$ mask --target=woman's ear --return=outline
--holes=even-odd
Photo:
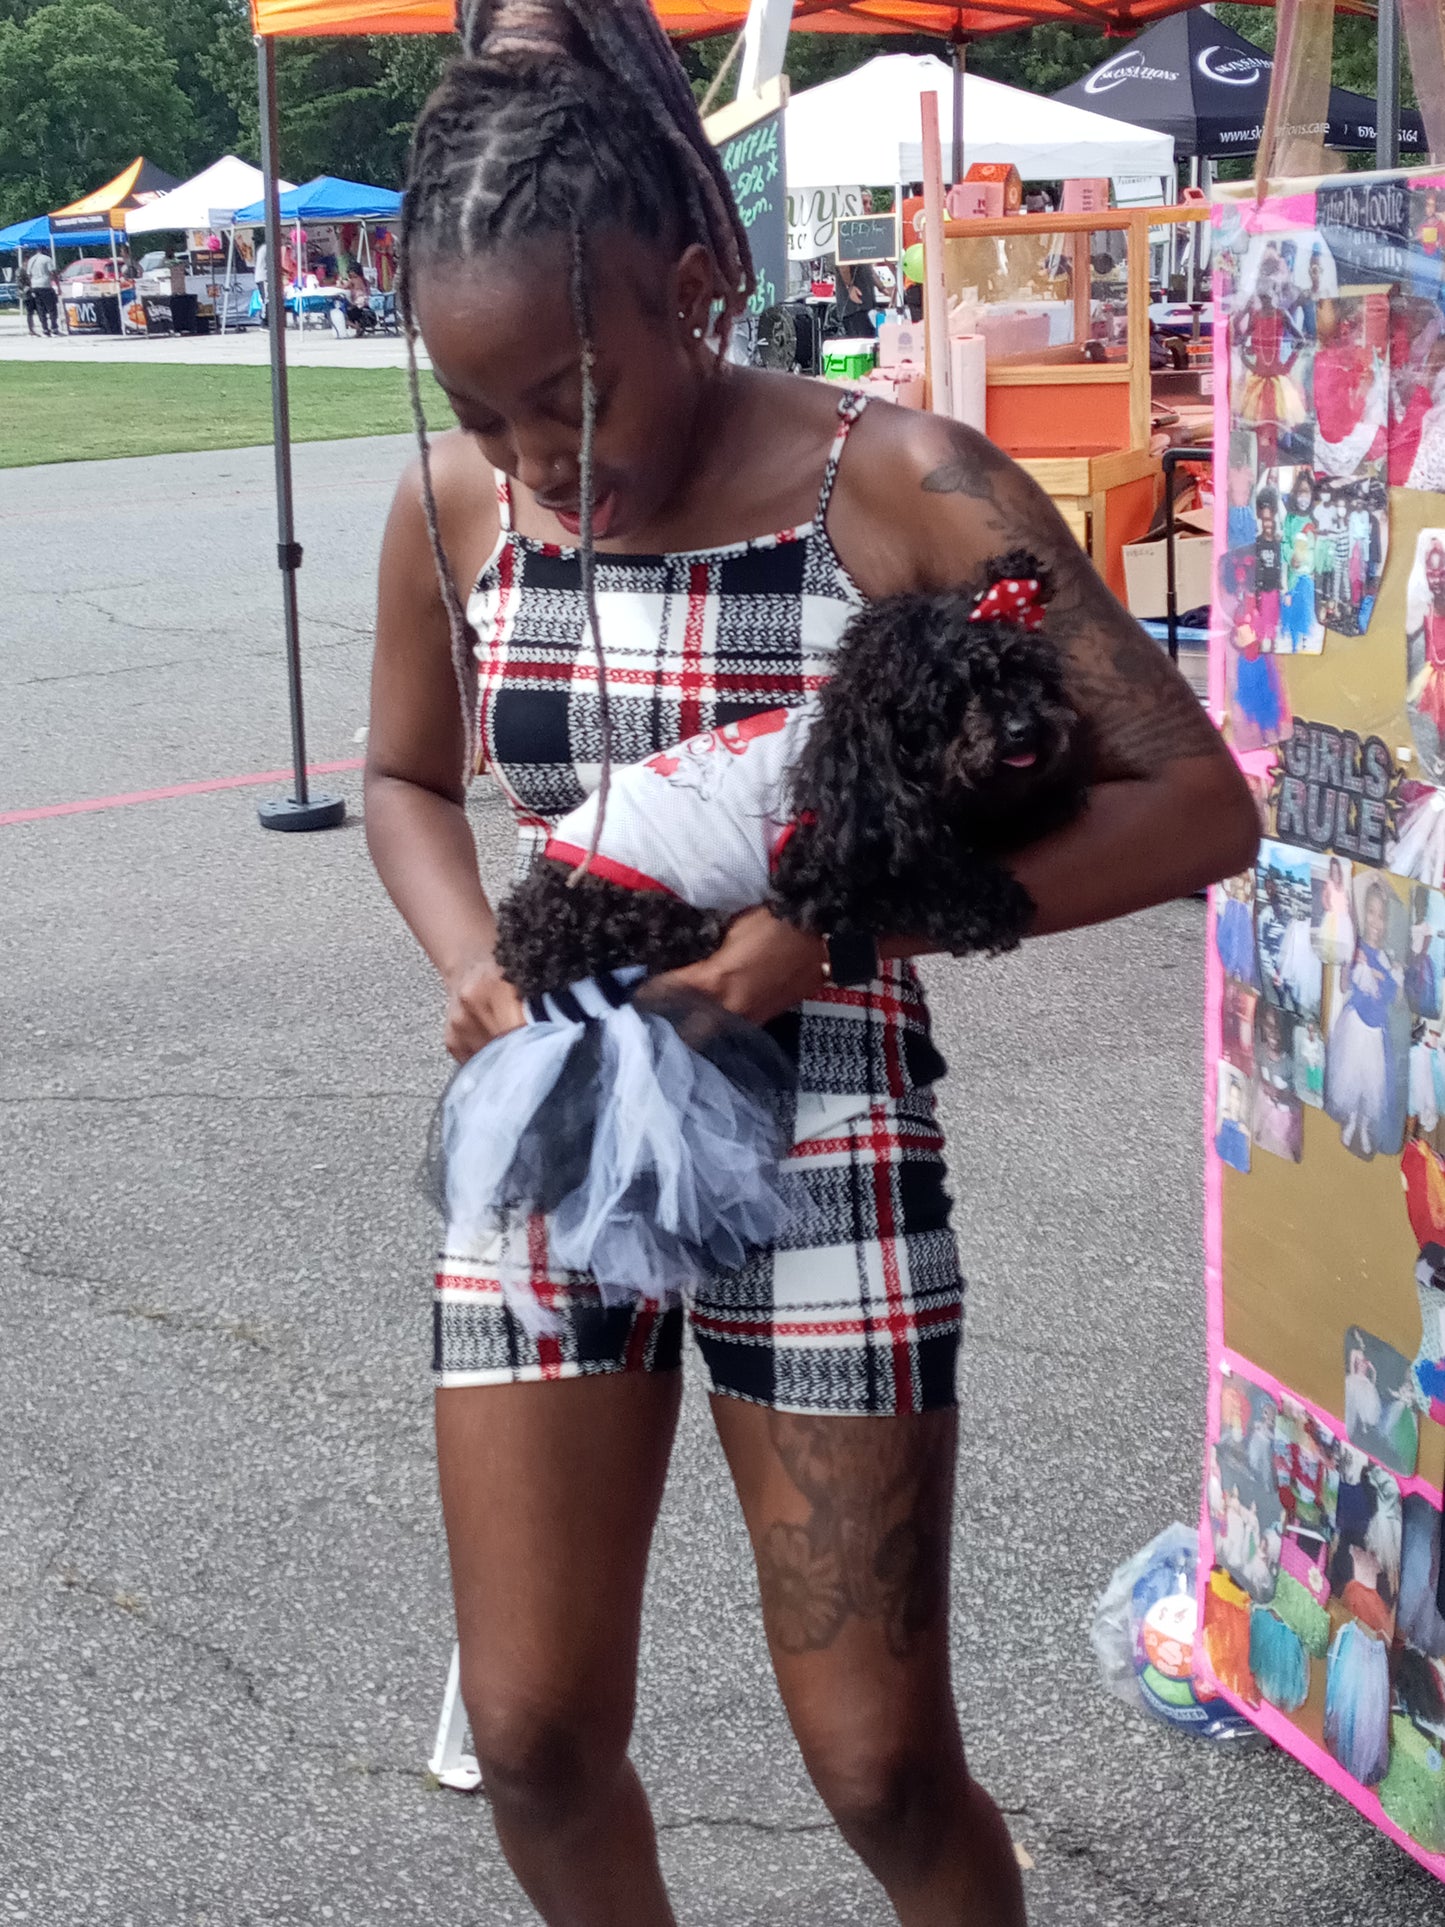
[[[715,293],[716,272],[711,255],[701,244],[691,243],[679,258],[673,273],[673,306],[678,322],[688,338],[701,341],[708,333]]]

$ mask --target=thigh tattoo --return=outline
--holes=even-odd
[[[791,1482],[809,1503],[807,1522],[775,1521],[757,1546],[763,1610],[771,1635],[784,1652],[795,1654],[828,1649],[851,1617],[881,1621],[889,1651],[899,1660],[909,1656],[946,1601],[953,1446],[953,1426],[803,1416],[771,1413],[770,1438]]]

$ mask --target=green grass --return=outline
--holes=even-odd
[[[179,364],[150,365],[0,362],[0,468],[269,444],[273,436],[268,368]],[[288,369],[292,436],[298,442],[408,432],[412,426],[402,368],[356,370],[298,367]],[[451,413],[429,375],[423,375],[428,421],[435,427],[454,425]]]

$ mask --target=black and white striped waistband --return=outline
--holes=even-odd
[[[618,970],[605,972],[550,993],[526,999],[527,1020],[532,1023],[563,1022],[578,1024],[605,1016],[609,1010],[620,1009],[628,1003],[637,984],[646,974],[642,966],[631,966]]]

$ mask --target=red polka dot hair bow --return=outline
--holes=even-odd
[[[998,621],[1011,623],[1028,630],[1035,630],[1042,624],[1045,614],[1045,599],[1042,581],[1034,576],[1007,576],[996,580],[976,597],[970,617],[970,621]]]

